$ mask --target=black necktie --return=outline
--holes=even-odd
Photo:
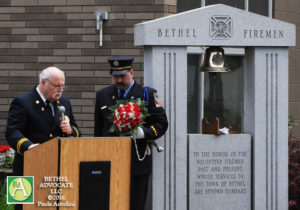
[[[50,101],[46,100],[46,104],[47,112],[49,113],[52,118],[53,116],[53,114],[52,109],[50,105]]]
[[[125,90],[120,90],[120,98],[122,98],[123,100],[124,96]]]

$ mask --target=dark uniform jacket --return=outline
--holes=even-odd
[[[126,99],[139,99],[143,100],[148,101],[148,111],[150,115],[145,119],[145,123],[142,128],[145,135],[145,139],[138,139],[136,140],[140,157],[143,157],[146,148],[147,142],[146,140],[153,140],[157,139],[163,135],[166,131],[168,127],[168,123],[165,111],[159,102],[159,98],[155,99],[157,92],[154,88],[148,88],[145,92],[145,88],[135,82],[126,97]],[[112,113],[108,108],[111,106],[116,104],[116,100],[119,100],[117,88],[113,85],[100,90],[97,93],[96,97],[95,114],[95,128],[94,132],[95,136],[99,137],[108,136],[116,136],[116,134],[109,132],[112,125],[112,123],[107,117]],[[132,175],[137,175],[150,174],[152,170],[152,157],[148,156],[142,161],[138,160],[135,147],[132,140],[131,164],[132,170]]]
[[[14,164],[14,175],[23,175],[23,154],[28,148],[32,144],[45,142],[55,137],[62,137],[67,135],[63,133],[60,127],[60,121],[61,113],[59,113],[57,106],[65,106],[65,118],[70,120],[70,124],[72,129],[72,136],[77,137],[81,135],[73,115],[71,105],[69,100],[63,97],[60,98],[59,101],[53,103],[55,112],[55,116],[51,115],[50,110],[46,108],[45,104],[39,95],[35,86],[34,90],[19,96],[15,98],[11,104],[8,115],[6,131],[6,138],[10,146],[15,149],[16,153]]]

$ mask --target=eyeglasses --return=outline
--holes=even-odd
[[[66,89],[66,86],[64,85],[60,86],[62,85],[56,85],[52,83],[49,79],[44,79],[47,81],[57,90],[62,89],[64,89],[62,90]]]

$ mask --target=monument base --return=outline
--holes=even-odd
[[[190,134],[188,137],[189,158],[188,156],[188,186],[189,210],[194,210],[198,209],[205,210],[209,210],[213,209],[218,210],[251,210],[251,135],[246,134],[228,135],[222,135],[220,136],[212,135]]]

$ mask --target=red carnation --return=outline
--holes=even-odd
[[[117,101],[117,102],[116,106],[111,107],[112,114],[111,118],[113,125],[111,128],[111,132],[116,132],[121,135],[132,135],[136,133],[138,127],[141,127],[144,122],[144,118],[148,116],[148,114],[147,110],[144,105],[145,105],[145,101],[130,101],[124,105],[124,101]]]
[[[8,150],[10,150],[10,147],[8,146],[0,146],[0,153],[2,153]]]

